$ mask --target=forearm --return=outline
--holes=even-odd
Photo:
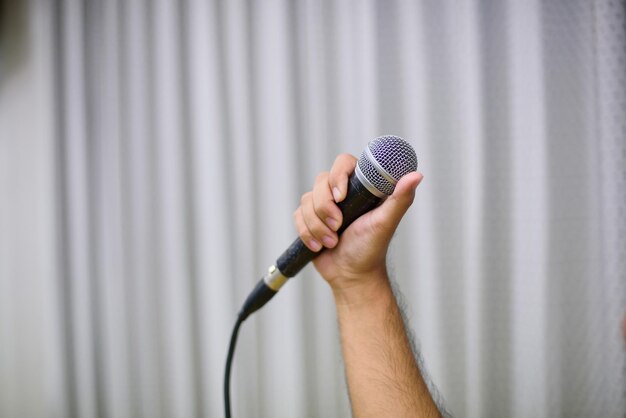
[[[340,329],[341,341],[352,408],[355,417],[370,416],[374,417],[385,416],[421,417],[440,416],[435,404],[422,377],[411,348],[399,308],[388,279],[384,271],[362,281],[363,285],[341,290],[333,289]]]

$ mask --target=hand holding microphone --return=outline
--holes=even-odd
[[[388,244],[400,220],[413,201],[413,191],[422,178],[421,174],[416,172],[417,159],[412,146],[398,136],[383,136],[370,141],[358,160],[348,155],[339,156],[329,174],[323,173],[317,178],[313,191],[303,195],[300,208],[293,214],[299,236],[268,270],[267,274],[260,280],[245,302],[239,314],[242,321],[269,301],[289,278],[294,276],[309,262],[316,258],[324,247],[316,267],[335,291],[351,286],[370,270],[383,268]],[[338,236],[347,231],[346,244],[340,242]]]
[[[385,260],[389,243],[401,219],[413,202],[415,189],[424,176],[418,172],[409,172],[399,180],[392,194],[377,207],[358,218],[345,231],[339,240],[337,230],[343,219],[338,205],[346,198],[349,175],[354,172],[357,161],[356,157],[346,154],[339,155],[329,172],[320,174],[316,180],[313,190],[302,196],[301,206],[294,212],[294,219],[300,238],[308,248],[320,253],[313,261],[316,268],[335,292],[353,288],[366,282],[371,276],[380,277],[377,273],[386,268]],[[323,243],[323,251],[320,250],[316,243]]]

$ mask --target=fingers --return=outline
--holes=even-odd
[[[314,187],[312,191],[304,194],[301,199],[301,204],[294,214],[294,220],[301,239],[306,246],[313,251],[320,251],[323,247],[332,248],[337,245],[338,239],[337,230],[341,224],[342,219],[342,215],[334,200],[328,179],[330,174],[327,172],[319,174],[316,179]]]
[[[354,172],[357,162],[357,158],[349,154],[340,154],[336,159],[331,169],[328,182],[334,198],[335,203],[341,202],[346,197],[348,186],[348,177]]]
[[[303,211],[301,206],[294,212],[293,217],[297,232],[300,238],[305,245],[312,251],[317,252],[321,250],[322,246],[320,242],[315,238],[309,230],[304,220]]]
[[[330,171],[322,173],[317,177],[312,191],[303,195],[301,199],[301,205],[294,213],[294,219],[297,231],[304,244],[313,251],[320,251],[323,247],[332,248],[338,244],[338,236],[336,232],[340,227],[343,221],[343,215],[336,203],[341,201],[346,197],[348,179],[355,167],[357,159],[353,156],[348,154],[342,154],[337,157]]]
[[[317,176],[312,194],[313,200],[313,212],[323,223],[334,232],[338,230],[343,220],[343,216],[341,211],[335,202],[331,185],[329,180],[330,178],[330,173],[322,173]],[[309,213],[312,217],[313,213]]]

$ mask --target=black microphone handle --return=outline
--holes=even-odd
[[[338,231],[339,236],[352,222],[365,213],[379,205],[383,199],[372,194],[361,182],[354,172],[349,178],[347,194],[344,200],[337,204],[343,213],[343,222]],[[309,250],[298,237],[290,246],[277,260],[276,265],[272,266],[268,274],[277,274],[284,280],[294,276],[320,253]],[[239,313],[240,321],[244,320],[251,314],[266,304],[275,294],[284,281],[276,288],[271,288],[263,277],[257,284],[245,301]]]
[[[383,199],[372,194],[361,182],[354,172],[349,178],[347,194],[344,200],[338,203],[338,205],[343,215],[343,221],[341,226],[337,232],[339,235],[353,222],[359,217],[379,205]],[[314,252],[304,245],[301,239],[297,238],[281,256],[277,259],[276,266],[281,273],[287,277],[293,277],[304,267],[317,256],[320,252]]]

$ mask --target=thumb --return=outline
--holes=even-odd
[[[419,172],[411,172],[402,177],[398,182],[392,195],[388,197],[379,208],[378,215],[376,220],[380,227],[391,233],[395,231],[402,218],[413,202],[415,194],[415,190],[422,180],[424,176]]]

